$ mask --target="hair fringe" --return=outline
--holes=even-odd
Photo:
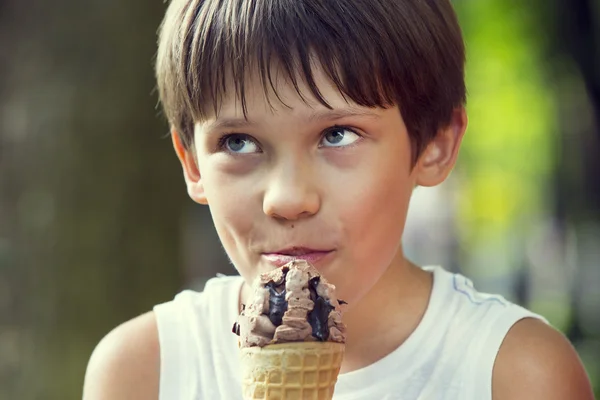
[[[345,99],[366,107],[385,107],[398,104],[408,129],[417,155],[435,135],[438,129],[449,122],[454,108],[466,104],[466,90],[464,80],[465,49],[455,13],[448,0],[411,1],[407,0],[350,0],[324,3],[320,0],[172,0],[159,30],[159,48],[156,60],[156,74],[160,100],[170,123],[182,137],[183,144],[190,146],[193,140],[193,124],[218,114],[224,99],[233,94],[241,103],[242,110],[247,119],[247,85],[250,78],[257,74],[269,105],[273,107],[269,93],[273,93],[278,101],[288,107],[277,93],[276,82],[281,72],[304,101],[308,94],[330,109],[315,81],[315,69],[320,67]],[[301,93],[301,81],[308,87],[310,93]]]

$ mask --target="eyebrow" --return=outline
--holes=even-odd
[[[307,119],[308,121],[312,122],[333,121],[345,118],[352,117],[361,117],[378,118],[380,117],[377,113],[365,110],[349,108],[350,109],[341,109],[327,110],[316,112],[310,115]]]
[[[244,118],[220,118],[222,119],[217,119],[213,122],[207,125],[207,131],[212,132],[223,129],[236,129],[256,125],[256,123]]]
[[[317,122],[334,121],[345,118],[354,117],[381,118],[377,113],[365,110],[351,109],[334,109],[315,112],[309,115],[306,119],[307,122]],[[207,126],[207,131],[212,132],[224,129],[235,129],[251,127],[258,125],[257,123],[245,118],[222,118],[214,121]]]

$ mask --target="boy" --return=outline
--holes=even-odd
[[[308,259],[338,288],[338,296],[349,302],[343,319],[347,326],[346,352],[334,399],[556,399],[593,399],[589,381],[571,344],[542,318],[501,298],[477,293],[468,280],[438,268],[418,268],[403,256],[401,240],[411,192],[417,186],[436,186],[445,180],[453,167],[466,126],[464,72],[464,44],[450,0],[172,0],[161,28],[157,62],[157,78],[162,103],[172,129],[173,146],[182,165],[189,196],[198,203],[208,205],[224,248],[241,276],[211,279],[202,293],[187,292],[114,330],[103,339],[90,359],[84,391],[84,399],[242,399],[237,366],[237,338],[230,329],[248,295],[248,286],[257,275],[293,259]]]

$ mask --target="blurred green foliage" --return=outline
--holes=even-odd
[[[498,0],[474,1],[465,0],[457,3],[468,52],[467,72],[469,129],[463,143],[458,168],[461,178],[460,228],[465,241],[476,247],[479,241],[496,240],[498,235],[515,234],[527,235],[528,222],[552,211],[547,195],[556,157],[557,120],[553,94],[544,73],[543,60],[539,51],[539,33],[535,34],[531,26],[530,10],[526,7],[516,7],[509,2]]]

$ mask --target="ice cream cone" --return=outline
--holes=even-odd
[[[309,341],[310,342],[294,342],[268,345],[264,347],[247,347],[241,349],[241,359],[243,394],[245,400],[256,400],[260,399],[269,400],[331,400],[333,395],[344,353],[345,345],[341,343]]]

